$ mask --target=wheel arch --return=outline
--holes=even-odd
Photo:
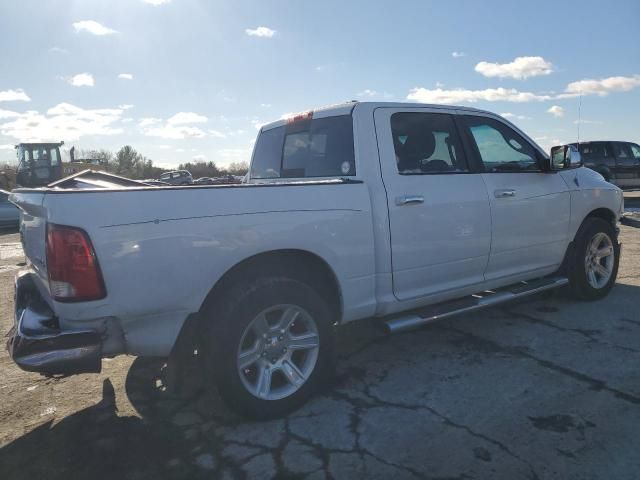
[[[583,219],[579,225],[573,237],[569,243],[565,252],[565,255],[561,264],[558,270],[559,273],[566,274],[569,256],[572,255],[576,239],[586,221],[591,218],[598,218],[603,220],[610,224],[614,230],[617,232],[616,228],[617,216],[610,208],[602,207],[590,211]]]
[[[275,274],[297,279],[306,283],[319,293],[328,303],[336,321],[340,322],[343,311],[343,305],[342,290],[337,276],[333,268],[320,256],[307,250],[293,249],[281,249],[259,253],[244,259],[229,268],[210,289],[200,309],[200,313],[211,305],[224,300],[224,292],[246,279]]]
[[[617,220],[616,214],[609,208],[602,207],[593,210],[587,214],[580,225],[581,228],[587,219],[592,218],[599,218],[604,220],[608,223],[615,229]],[[579,233],[580,228],[578,228]]]

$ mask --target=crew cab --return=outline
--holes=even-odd
[[[245,184],[181,187],[114,186],[107,188],[41,188],[14,190],[10,199],[23,211],[22,234],[28,267],[16,277],[16,322],[8,344],[12,358],[23,369],[51,375],[99,371],[102,358],[116,355],[167,356],[185,334],[196,343],[204,377],[231,407],[245,415],[261,418],[283,415],[309,398],[331,373],[335,327],[360,319],[381,319],[390,331],[414,328],[431,321],[564,285],[579,299],[592,300],[604,297],[615,283],[620,251],[616,226],[623,210],[622,191],[582,165],[578,150],[567,146],[550,158],[530,137],[499,115],[471,108],[420,104],[355,102],[318,109],[261,127]]]

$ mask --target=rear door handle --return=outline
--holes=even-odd
[[[424,197],[421,195],[401,195],[403,196],[396,197],[396,205],[399,206],[407,205],[412,204],[417,204],[424,203]]]
[[[513,189],[499,189],[494,191],[494,196],[497,198],[515,197],[517,192]]]

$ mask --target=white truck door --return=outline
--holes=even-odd
[[[545,273],[561,264],[568,244],[568,231],[570,216],[570,193],[566,183],[558,173],[542,171],[534,145],[508,125],[497,119],[479,115],[462,115],[457,117],[462,134],[466,136],[469,144],[468,153],[481,171],[490,199],[492,222],[491,254],[485,275],[487,281],[530,274]]]
[[[383,182],[386,190],[390,227],[394,295],[401,300],[417,298],[483,283],[483,273],[487,264],[490,247],[491,225],[488,195],[481,176],[470,172],[451,111],[437,108],[384,108],[376,109],[374,115]]]

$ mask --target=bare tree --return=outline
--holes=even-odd
[[[248,171],[248,163],[243,161],[241,162],[234,162],[230,163],[226,170],[229,174],[234,175],[241,176],[245,175]]]

